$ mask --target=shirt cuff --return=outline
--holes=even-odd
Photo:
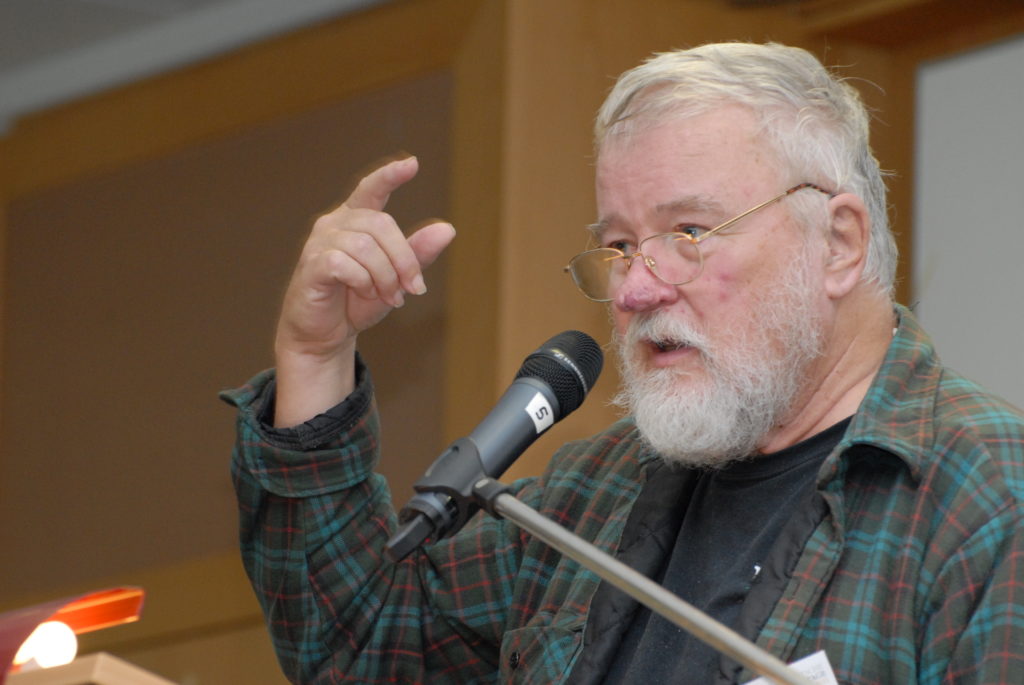
[[[267,383],[254,403],[254,414],[259,424],[261,433],[269,444],[276,448],[300,451],[319,449],[353,428],[369,409],[372,398],[372,380],[368,368],[357,352],[355,363],[355,374],[356,386],[352,393],[337,405],[299,425],[291,427],[275,427],[273,423],[276,395],[276,379]]]

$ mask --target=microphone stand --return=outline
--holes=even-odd
[[[600,577],[699,639],[764,677],[785,685],[814,685],[814,681],[791,668],[782,661],[662,587],[650,579],[542,515],[507,492],[507,486],[491,477],[481,474],[481,478],[472,485],[471,500],[497,518],[506,518],[552,547],[595,573]]]

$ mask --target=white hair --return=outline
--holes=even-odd
[[[722,43],[658,54],[620,77],[599,111],[595,124],[595,143],[598,154],[606,141],[670,119],[692,117],[731,103],[748,108],[755,115],[765,136],[794,182],[813,182],[836,193],[849,192],[861,198],[868,210],[872,228],[863,280],[876,286],[892,298],[897,256],[896,245],[889,227],[883,175],[869,145],[869,116],[856,90],[843,80],[832,75],[814,56],[802,49],[775,44]],[[806,221],[817,198],[809,195],[795,199],[794,211]]]

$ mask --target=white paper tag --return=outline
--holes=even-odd
[[[538,435],[551,426],[554,422],[554,414],[552,409],[545,397],[539,391],[531,400],[526,407],[525,410],[533,422]]]
[[[823,685],[839,685],[825,651],[819,651],[788,665],[793,669],[808,678],[813,682]],[[772,685],[773,681],[764,676],[748,682],[744,685]]]

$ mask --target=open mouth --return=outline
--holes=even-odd
[[[660,352],[669,352],[691,347],[686,342],[671,340],[653,340],[649,341],[652,346]]]

